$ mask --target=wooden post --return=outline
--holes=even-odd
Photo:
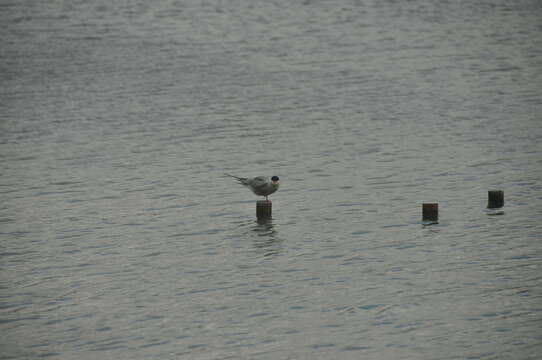
[[[438,220],[438,203],[423,203],[422,206],[422,220],[425,221],[430,221],[437,222]]]
[[[491,190],[493,191],[488,191],[488,203],[487,208],[492,209],[496,208],[500,208],[504,206],[504,192],[501,190]]]
[[[256,215],[258,220],[260,220],[271,219],[272,215],[272,202],[269,200],[258,200],[256,204]]]

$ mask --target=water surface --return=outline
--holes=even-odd
[[[152,359],[536,359],[542,351],[542,224],[542,99],[542,8],[537,1],[434,2],[430,1],[242,1],[66,2],[50,1],[1,3],[0,98],[0,259],[1,359]],[[282,188],[273,195],[273,219],[265,224],[255,222],[255,196],[222,175],[226,172],[242,175],[279,175]],[[421,222],[421,203],[439,202],[440,224],[427,226]],[[504,189],[506,206],[498,212],[485,210],[488,189]]]

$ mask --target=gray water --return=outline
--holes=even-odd
[[[0,359],[538,359],[542,350],[542,3],[536,0],[510,1],[284,1],[62,1],[1,1],[0,92],[0,290]],[[273,196],[273,220],[263,223],[255,222],[255,195],[222,175],[226,172],[242,176],[279,175],[282,187]],[[439,202],[439,224],[427,225],[421,221],[421,203]],[[504,189],[505,207],[497,211],[486,210],[487,190]]]

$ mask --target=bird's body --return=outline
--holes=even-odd
[[[265,196],[267,201],[269,195],[277,191],[279,187],[279,178],[276,176],[270,177],[260,176],[248,178],[239,177],[234,175],[226,174],[226,175],[234,178],[239,181],[239,183],[247,187],[255,194],[261,196]]]

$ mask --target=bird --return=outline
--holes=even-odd
[[[269,201],[268,196],[278,190],[280,183],[278,176],[272,176],[271,178],[264,176],[251,177],[247,178],[231,175],[226,173],[225,175],[235,178],[241,184],[247,187],[255,194],[259,196],[265,196],[266,200]]]

